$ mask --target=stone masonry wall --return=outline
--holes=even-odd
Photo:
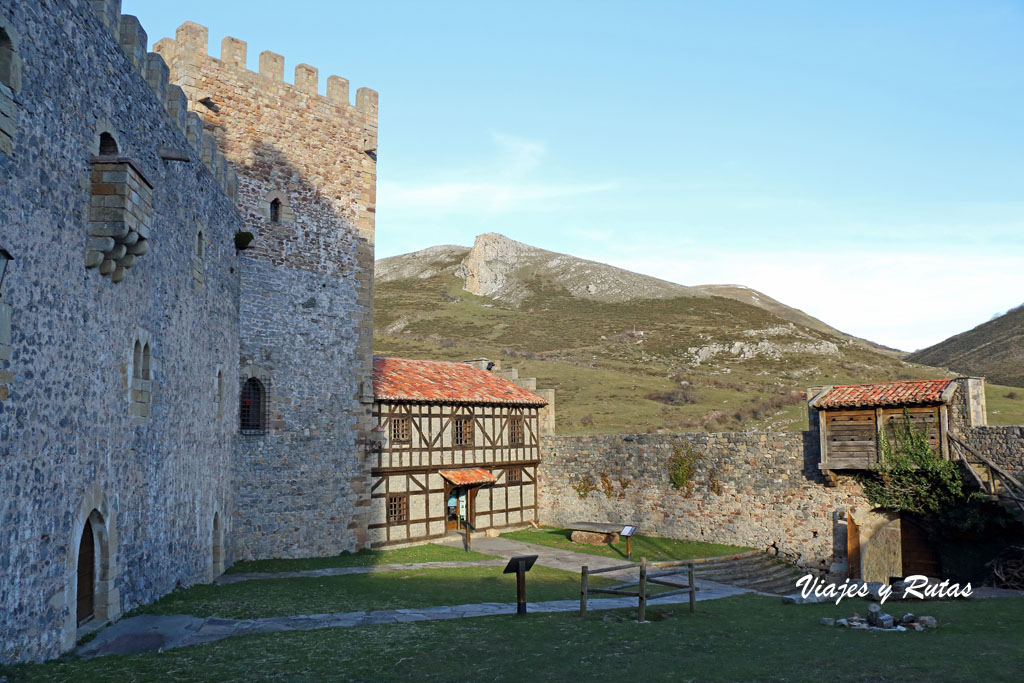
[[[238,205],[255,240],[242,259],[240,371],[243,377],[257,376],[268,389],[271,417],[269,434],[237,436],[238,498],[234,542],[239,558],[325,555],[363,547],[367,542],[369,461],[358,446],[371,430],[373,295],[372,289],[377,130],[377,92],[366,88],[358,89],[353,107],[346,79],[328,77],[326,95],[318,94],[318,71],[307,65],[296,66],[294,83],[284,82],[284,57],[268,51],[259,54],[259,73],[246,70],[247,44],[230,36],[222,42],[219,60],[207,54],[208,29],[187,21],[172,39],[161,39],[154,48],[170,63],[171,79],[187,93],[189,110],[198,113],[238,176]]]
[[[987,426],[966,430],[965,436],[968,442],[982,454],[1004,469],[1017,479],[1024,481],[1024,426]]]
[[[17,0],[0,4],[0,23],[15,31],[21,71],[19,89],[13,93],[17,126],[9,150],[0,150],[0,246],[13,254],[1,297],[10,312],[10,345],[0,352],[0,612],[0,662],[53,657],[75,644],[76,569],[78,546],[86,518],[92,513],[99,539],[96,605],[99,622],[160,597],[178,586],[208,581],[213,571],[214,517],[219,515],[224,533],[231,533],[233,436],[237,422],[236,402],[217,403],[216,371],[224,369],[223,395],[237,396],[239,263],[231,238],[243,225],[226,191],[230,176],[209,139],[207,164],[194,146],[202,137],[189,133],[180,91],[166,85],[166,68],[158,56],[146,53],[146,36],[133,17],[121,17],[116,0],[44,2]],[[99,133],[107,131],[151,186],[149,250],[118,283],[87,266],[90,236],[91,158],[99,153]],[[140,338],[151,344],[147,384],[149,416],[132,415],[133,344]],[[196,286],[193,275],[196,233],[205,235],[204,284]]]
[[[544,523],[557,525],[580,521],[638,524],[641,533],[694,540],[741,545],[775,552],[803,567],[844,573],[846,546],[845,510],[866,504],[858,485],[843,476],[837,488],[827,488],[818,469],[817,433],[806,432],[704,434],[706,433],[607,435],[545,438],[540,473],[540,517]],[[697,455],[692,494],[673,488],[669,480],[669,461],[675,449],[688,449]]]

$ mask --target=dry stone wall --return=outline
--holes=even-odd
[[[90,515],[97,534],[96,614],[100,621],[154,600],[179,586],[208,581],[213,570],[214,516],[221,516],[223,533],[231,533],[233,436],[238,414],[231,403],[218,415],[214,391],[217,368],[226,368],[223,392],[237,396],[239,263],[232,240],[243,224],[226,192],[230,175],[210,143],[204,149],[212,163],[204,163],[196,135],[188,135],[180,92],[168,87],[162,59],[146,52],[146,38],[134,17],[120,16],[117,1],[24,2],[2,2],[0,21],[16,31],[21,83],[12,96],[16,122],[9,148],[0,150],[0,245],[14,256],[3,285],[5,339],[0,342],[0,614],[0,662],[52,657],[75,644],[76,564],[81,531]],[[120,283],[86,266],[90,230],[91,159],[99,153],[99,133],[107,132],[152,188],[149,211],[150,248]],[[133,342],[142,337],[150,343],[151,414],[141,425],[132,416]],[[196,288],[193,276],[194,237],[199,226],[206,237],[205,285]]]
[[[372,288],[377,136],[377,92],[361,87],[351,104],[347,80],[329,76],[325,95],[318,92],[318,70],[306,64],[297,65],[293,84],[284,82],[284,57],[266,50],[259,57],[259,73],[246,69],[247,43],[229,36],[223,40],[219,59],[209,56],[207,27],[186,21],[173,38],[162,39],[154,48],[170,64],[170,77],[186,94],[189,112],[201,118],[204,133],[214,138],[238,177],[238,206],[255,241],[241,258],[241,322],[240,367],[244,377],[257,377],[267,389],[270,414],[268,434],[238,436],[238,494],[234,540],[238,558],[323,555],[361,548],[367,543],[369,462],[359,446],[371,429],[373,296]]]
[[[644,534],[747,546],[772,552],[809,569],[846,573],[846,511],[866,504],[858,485],[842,476],[838,487],[827,488],[818,469],[818,438],[815,432],[742,433],[627,434],[544,438],[543,458],[539,473],[541,517],[545,524],[561,525],[577,521],[638,524]],[[692,490],[674,488],[669,480],[670,461],[675,453],[695,454]]]
[[[1024,481],[1024,426],[986,426],[966,430],[965,436],[967,441],[982,454],[1019,480]]]

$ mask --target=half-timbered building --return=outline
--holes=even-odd
[[[374,358],[374,416],[378,435],[367,452],[372,462],[370,539],[374,547],[439,538],[467,523],[473,530],[514,526],[537,520],[537,469],[540,459],[540,435],[539,412],[547,403],[542,397],[494,373],[467,363],[384,357]]]

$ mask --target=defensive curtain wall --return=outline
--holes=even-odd
[[[782,557],[808,569],[845,572],[846,510],[866,504],[859,487],[849,477],[841,477],[838,487],[827,487],[818,467],[817,432],[738,432],[728,433],[625,434],[544,438],[540,474],[541,521],[550,525],[562,525],[580,520],[637,524],[642,534],[745,546],[777,552]],[[675,455],[694,455],[690,481],[678,490],[669,482],[670,462]]]
[[[847,511],[870,507],[854,477],[840,475],[838,487],[827,487],[818,466],[820,447],[817,429],[803,432],[772,432],[645,434],[545,437],[542,442],[539,495],[541,520],[548,525],[562,525],[579,520],[639,524],[641,532],[660,536],[741,545],[774,552],[799,566],[845,575],[847,568]],[[971,381],[954,401],[952,421],[957,424],[957,434],[1018,478],[1024,471],[1024,427],[985,427],[982,383]],[[695,455],[689,485],[677,490],[670,481],[670,462],[675,454]]]
[[[33,2],[0,2],[2,67],[17,66],[16,78],[0,67],[0,100],[10,124],[8,145],[0,145],[0,245],[13,255],[3,285],[4,324],[0,341],[0,637],[0,662],[53,657],[76,643],[80,598],[92,597],[82,608],[97,624],[164,595],[178,585],[205,582],[231,559],[222,539],[231,530],[233,437],[237,427],[238,259],[232,237],[244,224],[233,206],[234,177],[196,117],[188,117],[182,90],[167,84],[167,69],[159,55],[146,54],[146,36],[135,17],[119,15],[113,2]],[[87,567],[79,554],[84,534],[93,558]]]
[[[176,39],[164,38],[153,46],[170,66],[170,78],[184,90],[190,111],[197,113],[238,175],[238,207],[255,239],[240,259],[240,373],[242,381],[258,380],[267,414],[265,422],[237,435],[237,489],[233,541],[237,558],[318,556],[358,549],[368,543],[370,459],[364,449],[372,425],[372,365],[374,234],[378,93],[368,88],[358,89],[351,103],[348,81],[335,75],[326,78],[326,95],[318,92],[318,69],[305,64],[295,66],[293,83],[284,82],[285,59],[269,50],[259,54],[259,72],[246,69],[247,43],[229,36],[222,41],[219,59],[208,54],[208,28],[188,21],[177,30]]]

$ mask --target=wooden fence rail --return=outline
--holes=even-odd
[[[645,557],[640,560],[639,580],[606,588],[590,588],[588,576],[592,575],[635,568],[635,564],[622,565],[591,570],[585,564],[581,569],[580,606],[580,617],[586,617],[588,598],[594,594],[607,594],[619,596],[634,597],[638,598],[637,621],[642,623],[645,619],[647,601],[685,593],[689,593],[689,611],[695,613],[695,591],[700,590],[695,587],[694,568],[695,564],[693,560],[660,562],[648,564]],[[687,567],[687,581],[686,585],[665,579],[672,577],[680,578],[681,570],[648,574],[648,566],[661,568],[672,567]],[[653,594],[648,592],[648,583],[676,588],[677,589]],[[638,588],[634,591],[624,590],[634,586]]]

